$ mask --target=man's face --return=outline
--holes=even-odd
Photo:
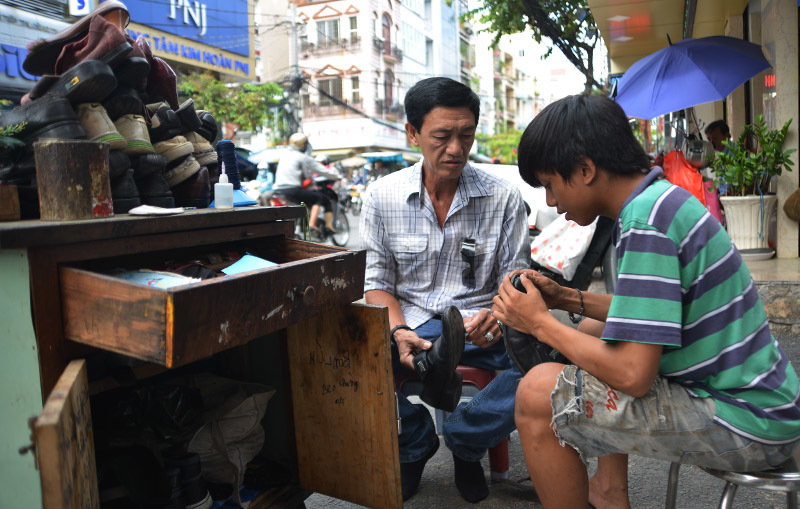
[[[706,137],[712,144],[716,152],[722,151],[723,149],[722,141],[728,138],[723,135],[720,129],[716,128],[706,133]]]
[[[593,209],[593,200],[589,188],[582,182],[580,170],[575,172],[570,180],[565,182],[558,173],[538,173],[537,177],[545,189],[546,193],[546,202],[548,206],[556,207],[559,214],[566,213],[566,219],[574,221],[580,225],[585,226],[591,224],[598,215]]]
[[[476,125],[474,115],[468,107],[446,107],[440,106],[432,109],[424,118],[421,130],[417,130],[407,122],[406,129],[413,145],[420,147],[425,160],[425,170],[442,179],[458,179],[468,159],[468,155],[475,138]]]

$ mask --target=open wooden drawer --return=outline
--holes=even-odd
[[[64,335],[71,340],[170,367],[177,367],[212,355],[305,319],[334,307],[358,300],[363,296],[365,252],[300,241],[280,236],[272,236],[208,246],[209,250],[235,249],[277,262],[277,266],[203,281],[166,289],[137,285],[100,272],[114,266],[138,268],[161,261],[194,253],[197,247],[172,250],[96,260],[59,267]]]

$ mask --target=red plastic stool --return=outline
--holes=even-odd
[[[499,479],[504,479],[508,477],[509,463],[508,438],[507,436],[495,446],[489,449],[489,458],[492,481]],[[462,386],[469,385],[475,388],[479,391],[488,385],[496,376],[496,371],[468,366],[458,365],[456,371],[462,374]],[[406,395],[420,395],[422,388],[422,384],[415,371],[394,376],[396,390]],[[436,408],[437,420],[441,424],[449,413]],[[406,386],[406,382],[417,382],[411,383]]]

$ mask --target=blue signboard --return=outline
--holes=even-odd
[[[177,36],[248,57],[250,50],[250,37],[253,32],[248,14],[248,0],[124,0],[130,14],[131,22],[151,27]]]

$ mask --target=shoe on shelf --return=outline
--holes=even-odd
[[[195,130],[198,134],[207,140],[208,142],[213,144],[216,140],[218,133],[218,126],[215,118],[209,111],[200,110],[196,112],[201,122],[201,126]]]
[[[484,473],[480,461],[471,462],[463,460],[453,454],[455,482],[457,488],[463,499],[470,503],[476,503],[484,499],[488,496],[489,492]]]
[[[65,97],[74,105],[85,102],[94,102],[102,100],[114,91],[117,85],[117,81],[111,68],[105,63],[99,60],[86,60],[66,71],[61,76],[49,75],[42,76],[33,87],[23,98],[21,105],[45,96],[54,96]]]
[[[192,156],[202,165],[217,164],[218,155],[209,142],[202,136],[195,132],[190,132],[183,135],[190,143],[192,143],[193,149]]]
[[[123,26],[118,28],[120,33],[129,20],[127,8],[123,3],[117,0],[107,0],[96,6],[93,11],[76,22],[48,38],[35,41],[29,46],[27,55],[23,63],[23,69],[28,73],[39,76],[55,73],[56,62],[64,47],[68,44],[82,39],[88,32],[93,19],[100,16],[106,19],[118,18]]]
[[[166,101],[169,106],[174,110],[179,109],[180,105],[177,94],[177,76],[173,69],[161,58],[153,56],[151,49],[146,39],[141,35],[134,41],[134,45],[139,48],[150,66],[150,71],[147,76],[146,81],[146,94],[148,97],[148,103],[153,103],[161,101]]]
[[[117,86],[117,88],[101,102],[105,108],[110,119],[114,121],[127,114],[132,114],[144,116],[147,115],[147,111],[138,92],[131,87]]]
[[[163,173],[165,171],[167,163],[166,159],[162,156],[157,154],[144,154],[131,158],[131,166],[134,170],[134,178],[137,180],[144,178],[156,171]]]
[[[131,160],[122,150],[109,150],[109,179],[114,180],[121,176],[127,169],[131,168]]]
[[[413,360],[415,370],[422,381],[423,388],[419,398],[424,402],[435,408],[439,408],[450,412],[454,411],[460,399],[462,390],[462,376],[456,370],[464,348],[465,338],[465,333],[462,316],[456,307],[448,306],[442,315],[442,332],[439,338],[433,341],[433,346],[428,350],[418,353]]]
[[[117,130],[113,123],[108,116],[104,107],[98,103],[83,103],[78,105],[77,110],[77,115],[80,123],[86,133],[87,139],[92,141],[108,143],[110,151],[124,150],[127,146],[127,141]]]
[[[144,178],[136,181],[136,185],[139,192],[142,204],[166,208],[172,208],[176,206],[175,200],[172,192],[161,171],[156,171]]]
[[[117,119],[114,124],[120,134],[126,139],[127,143],[126,147],[123,152],[130,156],[134,156],[151,153],[156,153],[150,141],[145,119],[140,115],[130,114],[126,114]]]
[[[154,143],[163,141],[181,135],[181,123],[176,114],[165,101],[146,105],[150,120],[150,126],[149,130],[151,141]]]
[[[3,111],[0,117],[0,128],[19,126],[20,130],[10,136],[26,143],[26,152],[33,152],[33,142],[39,139],[48,138],[79,139],[85,139],[86,134],[79,121],[76,114],[69,101],[65,97],[49,96],[9,111]]]
[[[100,60],[112,68],[116,67],[132,53],[133,47],[126,39],[125,35],[113,24],[98,16],[91,20],[88,32],[83,38],[64,46],[55,63],[54,74],[61,75],[81,62],[88,60]]]
[[[400,463],[401,473],[401,480],[403,501],[406,501],[414,495],[418,491],[422,473],[426,464],[436,453],[440,445],[438,436],[437,436],[432,449],[422,458],[413,462],[405,463]]]
[[[195,174],[200,170],[200,166],[194,158],[190,155],[186,155],[173,161],[167,165],[167,169],[164,175],[171,189],[172,188],[183,182]]]
[[[208,169],[202,165],[197,172],[182,182],[172,187],[172,193],[175,199],[175,205],[181,207],[194,207],[200,209],[208,207],[211,201],[211,193]]]
[[[114,73],[119,84],[133,88],[140,92],[146,92],[146,83],[147,77],[150,71],[150,64],[141,49],[129,35],[125,34],[125,41],[132,46],[132,50],[126,58],[114,67]]]
[[[181,124],[182,129],[182,133],[185,133],[194,131],[201,127],[201,122],[197,115],[193,99],[190,98],[183,102],[175,112]]]
[[[122,173],[121,177],[111,181],[111,190],[114,213],[117,214],[127,213],[130,209],[141,205],[140,196],[133,177],[133,170],[129,169]]]
[[[183,157],[191,154],[193,150],[193,146],[182,136],[175,136],[169,139],[155,143],[154,146],[155,152],[160,155],[164,156],[168,163],[168,164]]]

